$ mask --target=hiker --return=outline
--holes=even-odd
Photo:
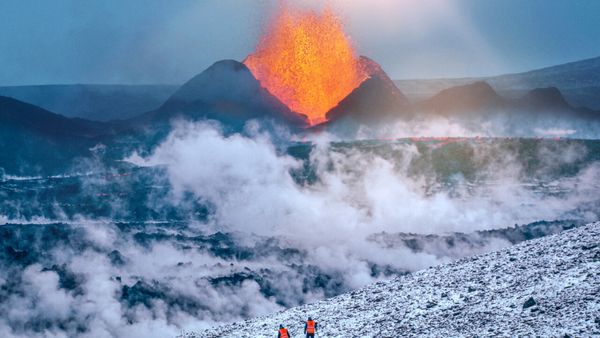
[[[290,336],[289,331],[282,325],[284,324],[280,324],[278,334],[278,338],[290,338]]]
[[[307,321],[305,324],[304,332],[305,332],[307,338],[314,338],[317,327],[317,323],[309,316]]]

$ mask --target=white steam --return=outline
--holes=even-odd
[[[239,243],[260,250],[260,238],[277,238],[280,247],[297,249],[306,254],[298,264],[317,267],[329,276],[336,276],[342,290],[359,287],[385,277],[372,273],[372,265],[387,266],[400,271],[412,271],[451,260],[461,256],[508,245],[505,241],[490,242],[486,248],[456,247],[417,252],[405,247],[387,248],[367,238],[378,232],[435,234],[502,228],[518,223],[567,218],[594,220],[598,217],[593,209],[582,207],[597,202],[600,177],[600,165],[592,164],[574,176],[559,178],[549,182],[524,181],[523,167],[512,153],[504,152],[485,167],[482,181],[474,184],[462,176],[453,177],[456,187],[447,189],[431,178],[432,173],[427,167],[420,173],[411,172],[411,162],[423,155],[414,143],[394,143],[386,155],[361,147],[340,148],[327,141],[327,135],[317,140],[308,160],[317,178],[315,182],[301,183],[291,173],[302,169],[306,163],[281,151],[268,136],[256,132],[250,137],[237,134],[225,137],[215,125],[184,123],[178,125],[161,145],[148,156],[133,155],[126,160],[139,166],[161,167],[167,176],[171,191],[165,200],[152,199],[158,209],[160,204],[187,205],[190,196],[211,207],[208,221],[200,221],[185,230],[189,236],[218,231],[235,233]],[[81,251],[67,245],[46,252],[40,262],[28,266],[21,274],[22,291],[0,302],[0,337],[23,337],[35,334],[50,337],[86,336],[93,337],[166,337],[176,335],[181,329],[198,330],[212,325],[270,313],[288,306],[322,299],[327,291],[305,287],[302,273],[275,255],[268,254],[253,259],[221,258],[204,251],[187,247],[189,243],[176,238],[141,245],[111,221],[76,218],[63,223],[82,230],[88,245]],[[274,276],[275,296],[266,295],[255,280],[248,279],[233,287],[223,287],[209,282],[212,277],[267,270]],[[586,149],[575,146],[557,149],[545,148],[541,154],[544,168],[580,161]],[[150,293],[156,288],[169,297],[148,297],[151,304],[134,303],[131,307],[118,298],[126,286],[131,287],[141,281],[145,282]],[[72,291],[61,288],[59,274],[48,267],[65,264],[76,277],[80,285]],[[0,225],[12,223],[49,225],[53,221],[42,218],[17,221],[0,216]],[[473,157],[482,158],[497,150],[493,144],[476,146]],[[45,321],[63,325],[35,331],[28,325]],[[123,257],[123,263],[114,264],[106,253],[117,249]],[[11,282],[11,271],[0,271],[0,289]],[[147,227],[146,233],[179,234],[176,230]],[[537,185],[553,193],[543,194],[532,187]]]
[[[320,181],[310,185],[297,184],[290,172],[303,166],[300,161],[287,154],[281,154],[265,135],[250,138],[239,135],[224,136],[210,125],[200,124],[187,124],[179,127],[147,159],[133,155],[129,160],[139,166],[165,166],[176,197],[190,191],[198,198],[216,206],[213,222],[220,228],[266,235],[277,234],[301,242],[303,234],[310,233],[315,237],[311,242],[330,243],[333,238],[358,237],[381,231],[396,232],[436,233],[455,231],[467,232],[560,217],[582,203],[594,201],[596,197],[589,189],[594,189],[598,183],[598,167],[592,166],[576,177],[555,181],[556,186],[569,192],[568,197],[544,196],[527,188],[520,174],[522,168],[510,154],[504,154],[487,169],[487,181],[476,187],[470,187],[465,181],[460,199],[441,189],[433,193],[427,187],[429,171],[416,176],[408,174],[408,167],[412,159],[420,155],[415,144],[396,144],[391,152],[401,155],[402,160],[398,161],[357,149],[341,151],[331,148],[329,143],[318,143],[309,158]],[[581,149],[568,149],[559,153],[544,154],[552,163],[577,161]]]
[[[371,262],[412,270],[438,263],[441,257],[405,252],[385,252],[365,239],[371,234],[382,231],[389,232],[436,234],[450,232],[469,232],[540,220],[574,216],[571,212],[581,205],[595,201],[600,176],[600,168],[593,166],[582,172],[580,176],[554,182],[556,189],[570,192],[565,196],[542,196],[520,180],[520,166],[510,157],[499,159],[488,169],[488,181],[475,188],[464,183],[455,191],[427,189],[428,172],[415,176],[408,176],[408,163],[420,154],[415,145],[399,144],[392,151],[402,155],[403,160],[398,162],[358,150],[342,152],[331,149],[329,143],[318,143],[309,160],[320,180],[315,184],[301,185],[294,180],[290,172],[303,164],[287,154],[280,154],[266,135],[250,138],[239,135],[224,136],[214,127],[203,124],[180,125],[148,158],[133,157],[129,160],[140,166],[165,166],[176,198],[184,192],[191,192],[199,199],[215,206],[211,227],[228,231],[285,237],[292,247],[306,248],[313,263],[341,272],[353,288],[374,281],[366,262]],[[563,154],[553,154],[572,162],[568,151]],[[596,218],[595,214],[587,214],[582,217]]]

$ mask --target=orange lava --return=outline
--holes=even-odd
[[[247,57],[244,62],[261,84],[292,110],[307,116],[312,126],[326,120],[326,113],[334,107],[363,81],[368,77],[362,68],[348,38],[344,32],[342,22],[329,8],[319,14],[313,11],[292,10],[288,7],[283,7],[259,43],[255,52]]]

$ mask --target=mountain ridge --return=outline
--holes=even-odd
[[[51,112],[38,106],[9,97],[0,96],[0,119],[2,128],[8,126],[38,133],[48,136],[76,136],[90,138],[100,136],[106,132],[106,125],[101,122],[97,122],[79,118],[71,118]]]
[[[114,136],[113,124],[98,122],[77,118],[69,118],[56,114],[34,105],[11,98],[0,96],[0,173],[23,174],[38,173],[40,170],[44,171],[55,172],[64,170],[74,158],[92,155],[92,147]]]
[[[67,117],[75,117],[98,121],[120,120],[127,119],[159,107],[178,86],[172,85],[153,84],[148,85],[103,84],[52,84],[48,85],[29,85],[0,87],[0,95],[11,97],[24,102],[30,103],[50,111],[55,112]]]
[[[414,104],[414,110],[443,115],[447,117],[470,117],[487,118],[495,116],[504,116],[512,119],[548,117],[570,119],[596,120],[600,118],[600,113],[584,107],[576,108],[567,101],[560,90],[555,87],[535,88],[526,92],[522,97],[512,98],[502,96],[490,85],[484,81],[478,81],[468,84],[455,86],[445,89],[428,99]]]
[[[427,79],[400,79],[393,81],[413,102],[427,99],[445,89],[478,81],[486,81],[501,95],[512,98],[517,98],[524,95],[527,91],[537,88],[556,87],[562,91],[566,98],[575,107],[587,107],[593,110],[600,110],[600,56],[526,71],[498,75],[494,76]]]

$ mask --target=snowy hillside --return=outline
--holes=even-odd
[[[495,252],[460,260],[454,263],[434,267],[387,282],[382,282],[324,301],[295,308],[271,315],[196,333],[186,333],[179,337],[276,337],[276,329],[280,323],[287,325],[293,337],[302,337],[303,319],[310,315],[317,320],[321,328],[319,337],[405,337],[414,336],[437,337],[486,336],[564,336],[587,337],[600,335],[600,221],[552,236],[526,242]]]

